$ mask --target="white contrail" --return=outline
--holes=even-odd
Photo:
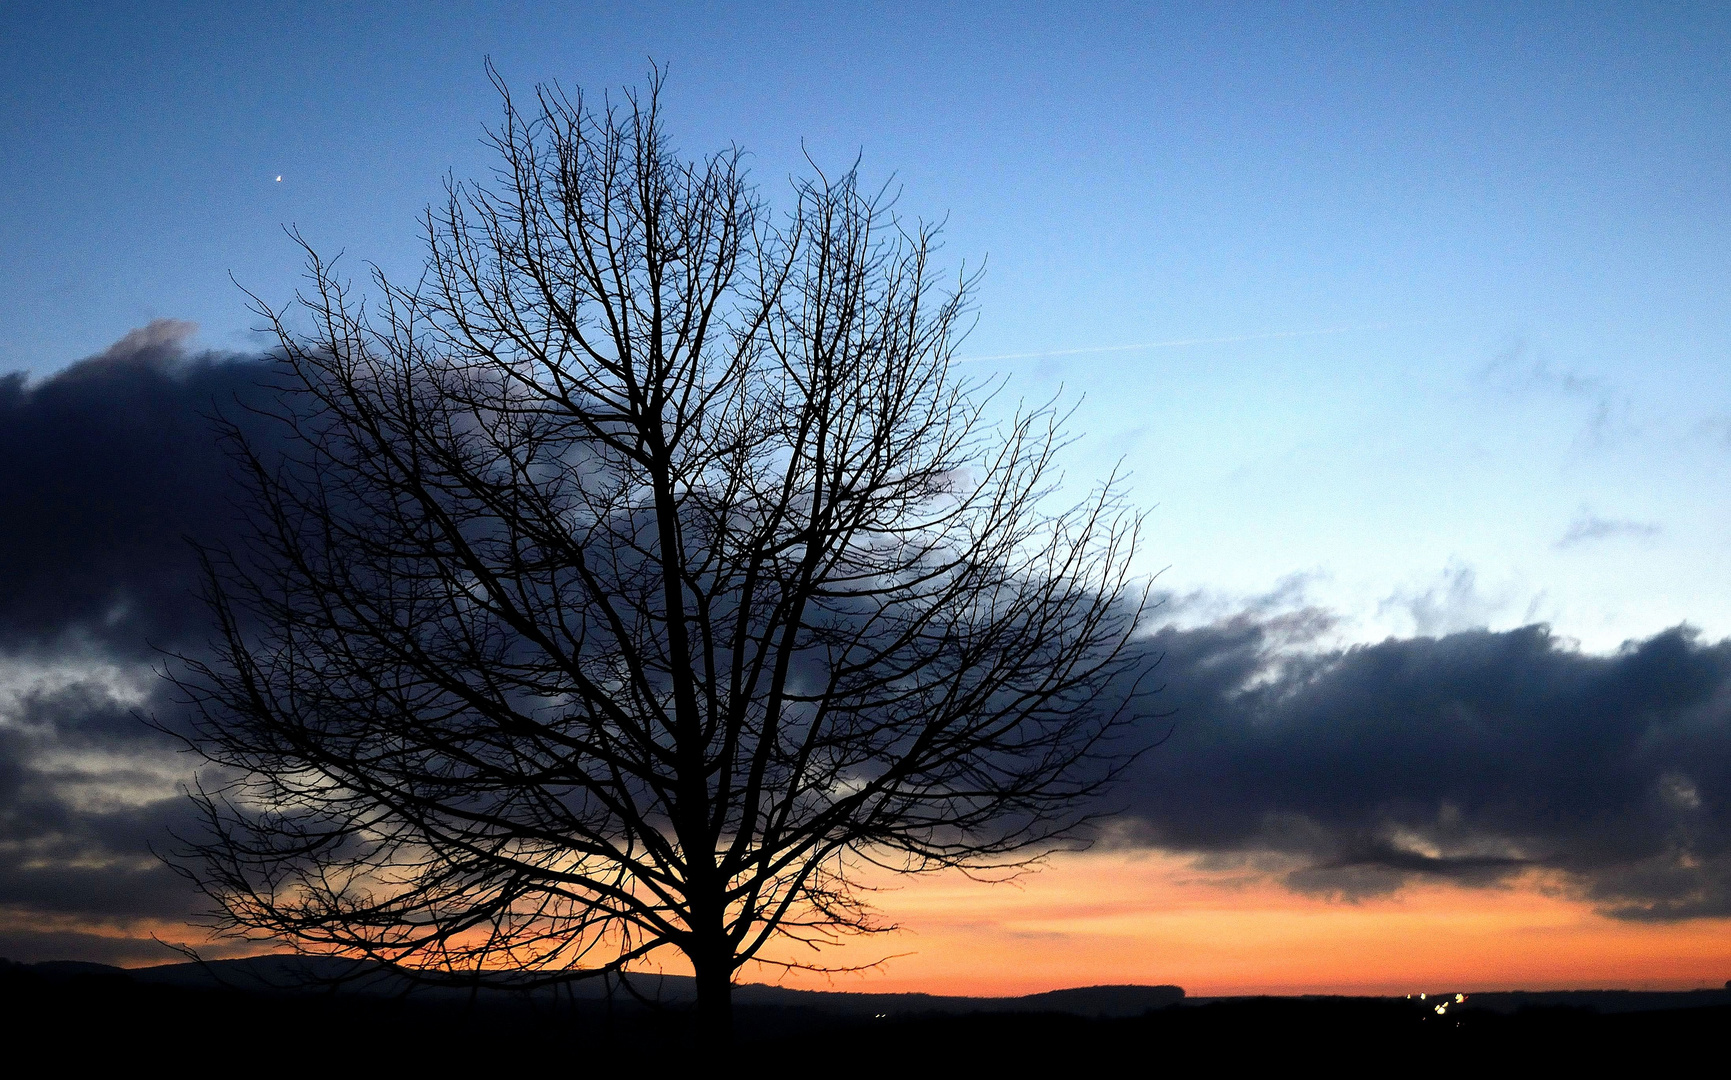
[[[1364,329],[1376,329],[1380,327],[1337,327],[1324,329],[1269,332],[1218,337],[1180,339],[1125,345],[1089,347],[1069,349],[1001,354],[958,358],[958,363],[1070,356],[1167,348],[1339,334]]]

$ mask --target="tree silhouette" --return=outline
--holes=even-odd
[[[181,863],[210,899],[217,930],[389,963],[405,970],[527,985],[621,971],[670,946],[694,969],[700,1015],[719,1032],[730,1024],[732,978],[745,962],[819,967],[822,956],[773,941],[819,947],[848,932],[877,930],[861,871],[1016,867],[1067,842],[1137,745],[1119,675],[1142,602],[1126,577],[1139,523],[1110,482],[1070,509],[1051,512],[1061,428],[1049,407],[990,422],[990,393],[950,368],[972,279],[940,291],[930,267],[934,229],[904,226],[853,174],[796,181],[792,213],[773,217],[746,182],[737,150],[690,162],[669,149],[658,107],[660,84],[598,109],[553,86],[525,114],[495,74],[505,113],[490,138],[503,160],[492,185],[450,184],[447,203],[426,215],[427,271],[411,290],[376,275],[370,307],[307,244],[310,286],[291,313],[256,304],[280,338],[286,453],[227,435],[250,490],[246,543],[204,553],[216,648],[176,676],[198,719],[192,742],[210,764],[195,793],[207,831],[187,840]]]

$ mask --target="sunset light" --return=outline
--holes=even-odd
[[[793,5],[779,2],[59,5],[27,0],[0,9],[0,709],[0,1011],[48,1045],[173,1048],[230,1069],[283,1060],[479,1071],[494,1060],[729,1066],[818,1059],[861,1074],[1087,1073],[1155,1046],[1206,1069],[1602,1062],[1621,1047],[1690,1047],[1731,1019],[1731,7],[1691,3]]]

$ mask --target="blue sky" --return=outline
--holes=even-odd
[[[414,219],[448,172],[474,177],[490,166],[478,136],[497,112],[483,56],[520,90],[552,78],[596,92],[641,82],[649,56],[669,67],[668,108],[681,146],[695,153],[739,142],[772,202],[808,151],[818,163],[896,180],[908,215],[947,218],[951,265],[987,263],[977,327],[961,352],[979,365],[1009,374],[1013,395],[1081,397],[1072,477],[1086,482],[1122,458],[1151,514],[1146,568],[1190,600],[1173,614],[1208,618],[1263,594],[1336,611],[1346,640],[1545,620],[1595,650],[1687,620],[1715,637],[1731,634],[1731,375],[1726,241],[1731,238],[1731,13],[1708,6],[1091,6],[911,6],[836,14],[769,5],[443,4],[430,16],[409,5],[87,5],[12,4],[0,18],[0,368],[48,375],[156,317],[196,320],[208,348],[256,348],[236,279],[273,302],[293,293],[299,262],[280,226],[293,223],[319,248],[411,275],[419,262]]]

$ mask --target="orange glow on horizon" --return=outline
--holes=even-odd
[[[1192,996],[1319,993],[1377,994],[1512,989],[1687,989],[1722,986],[1731,972],[1731,919],[1639,924],[1608,918],[1539,877],[1489,889],[1430,883],[1373,899],[1346,901],[1296,895],[1267,878],[1197,869],[1189,858],[1156,853],[1062,856],[1045,869],[1011,884],[986,885],[953,874],[907,880],[880,895],[878,907],[904,929],[828,951],[825,962],[840,965],[902,953],[868,974],[832,975],[745,970],[742,978],[814,989],[1000,996],[1098,984],[1179,984]]]
[[[1188,856],[1142,852],[1068,855],[1014,882],[992,885],[949,874],[886,880],[876,907],[902,929],[826,950],[818,959],[835,967],[892,958],[863,973],[829,975],[747,965],[739,979],[821,990],[1005,996],[1100,984],[1178,984],[1192,996],[1319,993],[1390,994],[1518,989],[1690,989],[1723,986],[1731,973],[1731,919],[1702,919],[1671,923],[1634,923],[1607,918],[1548,879],[1536,876],[1491,889],[1425,883],[1382,897],[1350,901],[1298,895],[1255,873],[1199,869]],[[202,937],[184,925],[145,920],[99,925],[65,917],[21,919],[0,913],[5,928],[95,935],[135,941],[153,934],[167,942]],[[238,941],[207,946],[194,942],[211,959],[258,951]],[[146,947],[126,967],[176,962],[167,949]],[[671,974],[687,970],[670,952],[659,967]]]

